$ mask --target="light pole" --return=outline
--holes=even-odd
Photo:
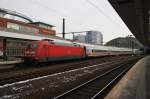
[[[65,19],[63,17],[63,26],[62,31],[63,39],[65,39]]]
[[[133,35],[128,35],[130,41],[129,42],[130,47],[132,50],[132,55],[133,53],[133,49],[134,51],[133,46],[133,38],[132,40]]]
[[[73,42],[74,40],[74,36],[75,38],[74,32],[72,32],[73,38]]]

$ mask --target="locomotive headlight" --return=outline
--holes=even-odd
[[[27,51],[25,52],[26,56],[31,56],[35,55],[35,51]]]
[[[30,54],[35,54],[35,51],[31,51]]]

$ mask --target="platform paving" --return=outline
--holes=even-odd
[[[117,85],[113,87],[113,88],[105,98],[106,99],[150,99],[150,56],[147,56],[137,62],[125,75],[117,84]]]
[[[0,61],[0,65],[9,65],[19,63],[24,62],[21,60],[9,60],[7,61]]]

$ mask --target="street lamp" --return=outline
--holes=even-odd
[[[132,50],[132,55],[133,53],[133,49],[134,51],[133,46],[133,38],[132,40],[133,35],[129,35],[126,37],[129,37],[130,42],[129,40],[130,47]]]

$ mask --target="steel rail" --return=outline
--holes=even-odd
[[[119,78],[128,71],[131,67],[130,67],[126,69],[122,72],[110,82],[102,89],[91,98],[91,99],[95,99],[96,98],[109,87]]]
[[[61,94],[53,98],[54,99],[62,99],[60,98],[66,99],[64,97],[68,95],[73,93],[74,91],[81,90],[79,89],[93,82],[98,79],[99,79],[104,76],[118,69],[127,64],[126,62],[125,64],[123,64],[112,69],[94,78],[78,86],[76,86],[76,87]],[[117,74],[117,78],[116,76],[112,81],[111,79],[111,83],[110,81],[106,86],[102,87],[104,88],[100,90],[100,91],[93,95],[94,96],[90,99],[94,99],[108,87],[119,77],[126,72],[129,68],[129,66],[127,69],[122,72],[118,75]]]
[[[117,60],[117,61],[106,62],[92,65],[90,65],[83,67],[69,70],[68,71],[58,72],[54,74],[50,74],[49,77],[51,75],[55,75],[60,74],[67,73],[75,71],[82,70],[95,67],[105,65],[109,65],[114,64],[120,61],[121,60]],[[2,81],[3,83],[5,81],[6,82],[10,80],[10,79],[14,79],[15,80],[16,79],[23,78],[29,75],[34,75],[35,73],[35,75],[39,73],[41,73],[41,71],[36,71],[38,72],[33,72],[25,73],[20,75],[20,74],[16,76],[17,75],[13,76],[10,75],[10,77],[8,76],[7,78],[7,74],[1,78],[1,75],[0,77],[0,81],[1,79],[0,83],[0,85]],[[3,84],[6,85],[8,84]],[[2,84],[1,86],[3,86]],[[103,66],[103,68],[104,68],[104,67]],[[17,72],[17,74],[18,74],[18,73]],[[47,74],[47,76],[48,76],[48,75]],[[32,78],[31,77],[31,79],[32,79]],[[28,80],[28,79],[27,78],[27,80]]]

